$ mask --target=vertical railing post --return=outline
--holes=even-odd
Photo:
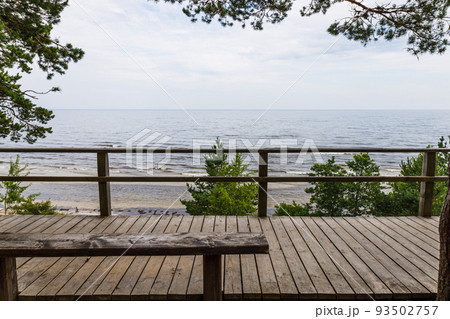
[[[110,186],[110,182],[104,182],[100,181],[98,184],[99,193],[100,213],[101,216],[111,216],[111,205]],[[108,154],[105,150],[105,152],[97,152],[97,163],[98,177],[105,177],[109,176],[109,161]]]
[[[204,301],[222,301],[222,255],[203,255],[203,283],[204,297]]]
[[[267,195],[268,183],[266,182],[259,182],[258,193],[258,217],[266,217],[267,215]],[[258,176],[261,177],[267,177],[268,175],[268,153],[263,151],[259,151],[259,165]]]
[[[431,217],[432,213],[432,209],[434,186],[434,182],[421,182],[420,187],[420,193],[419,208],[418,215],[424,217]],[[435,176],[436,164],[436,152],[432,151],[424,152],[423,161],[422,172],[422,176]]]

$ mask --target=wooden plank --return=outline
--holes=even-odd
[[[385,283],[394,294],[393,296],[396,296],[403,299],[410,298],[410,292],[401,281],[400,281],[381,263],[374,257],[345,230],[332,218],[319,218],[315,220],[319,227],[323,227],[325,223],[337,234],[338,234],[342,241],[346,242],[361,259],[378,277],[383,283]]]
[[[435,242],[434,242],[428,237],[413,229],[406,224],[399,221],[398,219],[394,218],[383,217],[379,217],[377,220],[394,230],[400,235],[409,241],[413,243],[432,256],[438,260],[439,258],[439,252],[438,247]]]
[[[12,301],[17,300],[18,296],[18,287],[16,267],[16,258],[0,258],[0,301]]]
[[[425,222],[432,226],[434,229],[438,230],[439,228],[439,219],[434,219],[436,218],[430,217],[429,217],[411,216],[408,216],[409,218],[414,220],[418,220],[422,222]],[[439,218],[439,216],[435,216],[433,217],[437,217]]]
[[[439,233],[435,230],[431,230],[426,227],[422,226],[424,225],[419,224],[408,218],[403,216],[401,216],[396,218],[422,234],[426,235],[427,236],[433,240],[429,243],[432,245],[436,245],[434,244],[439,243]],[[434,241],[435,243],[432,242]]]
[[[57,231],[62,227],[66,227],[66,224],[71,222],[76,216],[63,216],[65,217],[57,221],[52,225],[41,232],[44,233],[49,233],[47,234],[53,233]]]
[[[40,216],[32,215],[30,217],[26,219],[22,219],[20,223],[17,223],[12,226],[9,224],[11,227],[9,227],[1,232],[15,233],[28,226],[36,222],[38,222],[38,220]]]
[[[203,260],[202,256],[195,256],[195,258],[188,287],[187,298],[190,300],[199,300],[203,299]],[[213,216],[205,216],[203,222],[201,231],[199,234],[207,232],[213,231],[214,227],[214,223],[215,217]]]
[[[60,273],[37,294],[36,300],[55,300],[55,296],[56,294],[72,276],[76,273],[78,269],[82,267],[88,260],[87,258],[74,258],[68,265],[64,267]]]
[[[394,241],[400,244],[406,248],[414,254],[420,259],[427,264],[432,267],[437,271],[438,267],[438,259],[427,249],[426,248],[423,242],[419,240],[415,237],[411,237],[410,234],[405,231],[399,227],[395,224],[385,219],[383,223],[381,218],[366,218],[366,222],[370,223],[376,227],[377,231],[380,235],[385,234],[389,236]],[[405,234],[410,237],[409,238],[405,237]]]
[[[131,264],[126,271],[123,277],[115,288],[111,296],[111,300],[130,300],[130,296],[132,291],[138,280],[144,268],[148,261],[149,257],[147,256],[138,256],[133,259]],[[126,232],[133,233],[146,232],[151,232],[152,228],[151,227],[159,217],[153,216],[149,218],[141,216],[131,216],[116,232],[122,233]],[[123,228],[127,224],[128,222],[128,228]],[[141,221],[147,221],[144,223]]]
[[[255,256],[259,277],[259,281],[261,288],[262,298],[266,300],[280,300],[280,289],[279,291],[277,280],[270,256],[265,254],[256,254]],[[250,230],[252,232],[262,232],[260,224],[257,217],[253,216],[249,216],[248,218]]]
[[[263,232],[267,237],[269,244],[270,249],[270,253],[269,253],[275,273],[277,279],[278,285],[280,292],[280,299],[295,300],[299,299],[299,294],[292,276],[287,263],[281,250],[281,248],[274,231],[268,218],[259,218],[260,225]]]
[[[19,288],[19,293],[26,289],[29,285],[33,284],[35,280],[41,276],[47,269],[60,260],[60,258],[32,258],[19,269],[18,268]],[[50,233],[58,231],[60,228],[65,226],[65,222],[72,220],[75,217],[69,216],[63,216],[66,217],[57,221],[49,227],[41,231],[43,233]],[[19,299],[23,299],[21,295],[19,295]]]
[[[51,222],[51,217],[56,217],[54,216],[39,216],[35,221],[27,226],[16,231],[18,233],[27,233],[31,232],[36,228],[44,224],[50,220]]]
[[[407,268],[421,280],[429,280],[429,278],[422,276],[418,277],[421,271],[417,272],[417,268],[411,271],[411,267],[406,264],[410,263],[402,257],[396,252],[393,250],[389,250],[390,254],[381,249],[355,228],[352,224],[348,223],[346,219],[342,218],[333,218],[332,221],[338,224],[360,244],[377,260],[415,296],[419,298],[425,298],[430,297],[431,291],[424,287],[422,282],[416,279],[406,270],[403,267]],[[365,229],[364,231],[368,233]]]
[[[67,219],[62,219],[66,221],[66,223],[54,231],[52,232],[55,234],[63,234],[67,232],[72,228],[74,227],[84,219],[87,217],[85,216],[75,216],[69,220]]]
[[[18,216],[16,215],[14,216],[10,216],[10,218],[4,220],[4,224],[3,222],[0,226],[0,232],[6,232],[13,227],[21,223],[25,222],[33,216],[29,215],[22,215]]]
[[[175,274],[168,294],[169,294],[168,298],[176,300],[184,300],[188,299],[188,288],[191,276],[192,271],[196,257],[192,256],[181,256],[178,264],[176,273]],[[200,233],[203,225],[204,217],[202,216],[195,216],[191,217],[192,221],[190,227],[189,232],[194,233]],[[192,296],[192,299],[201,298],[201,296]]]
[[[242,278],[242,282],[243,300],[258,300],[262,299],[260,281],[259,283],[258,269],[256,263],[255,255],[244,254],[240,255]],[[250,232],[249,222],[247,216],[237,216],[238,232]]]
[[[61,258],[59,262],[68,262],[63,259],[70,259],[69,263],[62,271],[58,273],[48,285],[36,295],[36,300],[54,300],[61,297],[57,293],[64,288],[69,281],[78,273],[80,269],[86,266],[92,266],[91,258],[82,257],[76,258],[72,258]],[[89,226],[83,226],[79,231],[82,235],[97,230],[103,231],[117,218],[115,217],[111,218],[107,218],[91,219],[93,224]],[[82,218],[76,218],[69,223],[67,223],[54,232],[57,233],[62,234],[74,228],[86,218],[86,216]],[[71,300],[76,298],[73,294],[66,299]],[[90,272],[94,271],[91,267]],[[82,217],[81,215],[76,217]],[[60,235],[63,237],[66,235]]]
[[[17,259],[16,257],[16,261],[17,269],[18,269],[32,258],[28,257],[18,257]]]
[[[165,256],[153,256],[148,258],[145,266],[140,276],[138,281],[132,291],[131,296],[131,300],[149,300],[149,294],[157,275],[164,260]],[[160,215],[162,216],[157,217],[157,222],[152,229],[152,234],[162,234],[167,227],[170,221],[171,217],[169,216],[164,216]]]
[[[314,279],[318,276],[323,276],[328,279],[331,285],[336,293],[335,297],[340,300],[351,300],[355,299],[355,293],[333,262],[321,246],[316,244],[317,241],[312,234],[306,231],[306,226],[298,225],[300,229],[305,229],[302,233],[306,236],[304,238],[296,227],[292,218],[285,216],[287,217],[279,217],[298,254],[303,261],[308,272],[316,287],[318,294],[322,294],[321,285],[320,281],[316,283]],[[323,274],[317,271],[313,268],[319,268],[319,265],[323,272]]]
[[[156,277],[149,293],[149,300],[167,300],[167,294],[178,260],[178,256],[166,256],[162,262],[158,273]],[[180,226],[182,220],[182,216],[172,216],[168,225],[164,232],[172,233],[177,231]]]
[[[21,300],[36,300],[39,292],[44,288],[57,276],[72,262],[73,262],[74,258],[59,258],[58,260],[40,275],[34,282],[21,292]],[[57,222],[61,220],[66,218],[66,216],[53,216],[49,221],[37,228],[33,229],[33,232],[39,231],[44,232],[51,227]],[[67,229],[71,227],[66,224],[60,228],[54,231],[57,232],[63,229]],[[78,219],[71,219],[72,226],[74,221]]]
[[[69,258],[60,258],[52,265],[41,274],[34,282],[21,292],[21,300],[36,300],[39,292],[41,291],[57,276],[74,260],[74,256]]]
[[[171,284],[178,269],[177,268],[181,256],[166,256],[160,271],[157,276],[150,292],[150,300],[168,300],[168,295]],[[174,225],[179,224],[178,228],[175,232],[181,233],[185,233],[189,231],[192,222],[192,218],[188,218],[181,216],[173,216],[171,221]]]
[[[357,230],[405,270],[422,285],[432,292],[436,290],[436,285],[437,271],[416,256],[404,247],[396,242],[386,235],[384,236],[380,235],[373,226],[364,219],[360,218],[345,218],[345,221],[352,225]]]
[[[56,300],[74,300],[78,298],[80,293],[83,293],[83,291],[77,294],[77,290],[78,292],[82,286],[89,278],[93,272],[94,272],[104,259],[103,257],[92,257],[88,258],[87,262],[78,269],[74,275],[66,282],[56,294],[55,297]],[[101,274],[101,270],[97,273]]]
[[[33,258],[19,269],[17,273],[19,279],[18,284],[19,292],[21,292],[27,288],[31,284],[47,269],[57,262],[59,258],[53,257],[51,258]]]
[[[0,226],[1,228],[4,224],[8,223],[14,219],[10,219],[14,216],[10,215],[3,215],[1,216],[0,217]]]
[[[240,263],[240,256],[224,256],[224,271],[225,271],[223,284],[224,290],[224,300],[238,300],[242,299],[242,277]],[[226,223],[226,232],[237,232],[238,229],[236,216],[227,216]]]
[[[104,269],[103,272],[106,270],[107,264],[104,260],[106,259],[102,257],[92,257],[87,261],[61,289],[57,292],[56,297],[57,300],[72,300],[79,297],[77,293],[85,282],[86,282],[94,271],[104,262],[104,264],[98,269]],[[125,232],[136,223],[138,216],[133,216],[125,220],[116,230],[118,233]],[[90,217],[90,221],[94,224],[93,228],[101,222],[104,218],[96,217]],[[143,221],[147,220],[146,218],[142,218]],[[111,229],[111,227],[105,226],[107,228]],[[98,271],[101,275],[102,272]],[[84,230],[88,230],[88,228]],[[91,283],[92,285],[92,278]]]
[[[428,230],[434,233],[439,234],[439,228],[437,224],[429,218],[424,217],[410,216],[402,216],[402,218],[406,218],[415,223],[426,228]]]
[[[111,300],[112,293],[130,266],[133,261],[135,257],[133,256],[122,256],[115,260],[115,261],[106,275],[90,297],[95,300]],[[132,224],[126,222],[130,216],[118,216],[116,220],[108,226],[105,230],[106,233],[111,233],[122,234],[127,231],[131,228]]]
[[[90,216],[86,216],[86,217],[74,226],[68,230],[67,229],[67,233],[78,233],[89,224],[93,224],[95,225],[99,223],[102,219],[97,217]]]
[[[46,222],[43,223],[39,226],[35,228],[28,230],[22,230],[23,232],[36,233],[42,232],[44,231],[63,218],[65,217],[63,216],[58,215],[56,216],[52,216],[47,219]]]
[[[300,258],[292,243],[292,242],[283,226],[279,217],[272,217],[270,219],[272,226],[281,248],[295,283],[300,294],[299,298],[303,300],[330,299],[335,299],[335,291],[334,291],[313,255],[308,250],[304,250],[300,260]],[[306,264],[311,262],[311,266],[308,273],[305,267],[310,266]]]
[[[76,278],[78,283],[77,285],[71,285],[67,286],[65,285],[55,293],[55,298],[60,298],[64,299],[67,294],[67,289],[69,288],[73,290],[77,288],[76,292],[73,295],[76,300],[92,300],[92,296],[96,289],[101,283],[111,268],[117,260],[117,257],[113,256],[105,257],[97,257],[89,258],[85,264],[75,271],[71,279],[67,280],[66,283],[71,281],[72,278]],[[101,232],[116,232],[120,226],[117,222],[114,227],[110,227],[116,219],[115,215],[108,217],[96,217],[93,219],[94,223],[94,227],[87,225],[80,230],[80,232],[85,234]]]
[[[193,258],[187,258],[191,256],[182,256],[178,258],[177,265],[174,271],[173,278],[170,285],[169,289],[167,293],[167,298],[170,300],[186,300],[187,289],[192,268],[193,264]],[[189,232],[193,221],[193,216],[184,216],[181,224],[177,232]],[[170,256],[165,259],[174,258]]]
[[[392,299],[392,293],[388,288],[360,258],[351,248],[348,244],[343,241],[327,224],[320,220],[321,227],[315,222],[318,218],[301,218],[299,217],[294,219],[297,221],[296,226],[299,231],[304,231],[297,226],[303,222],[316,239],[316,243],[324,249],[333,260],[334,264],[339,268],[346,279],[352,286],[357,295],[357,299],[369,299],[374,298],[380,300]]]
[[[356,300],[366,300],[375,297],[382,299],[387,299],[384,297],[392,292],[383,284],[376,284],[371,287],[369,287],[359,273],[359,270],[364,270],[364,277],[367,281],[372,282],[374,278],[378,278],[370,270],[351,250],[347,245],[343,244],[341,248],[345,255],[333,244],[333,240],[326,235],[316,224],[311,218],[292,217],[295,221],[294,225],[300,234],[308,244],[311,250],[315,252],[322,252],[331,259],[332,263],[338,270],[352,288],[355,293]],[[360,264],[359,267],[353,268],[353,262]]]

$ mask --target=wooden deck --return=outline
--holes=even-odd
[[[437,282],[439,241],[438,234],[438,218],[400,217],[368,218],[300,218],[277,217],[261,218],[256,217],[194,216],[124,216],[102,217],[78,216],[0,216],[0,232],[19,233],[140,233],[145,231],[154,233],[173,232],[216,232],[237,231],[264,232],[269,240],[270,255],[254,255],[224,256],[224,299],[239,300],[281,299],[312,300],[420,299],[435,299]],[[20,300],[134,300],[200,300],[202,296],[202,258],[194,256],[120,257],[116,263],[117,257],[66,258],[17,258]]]

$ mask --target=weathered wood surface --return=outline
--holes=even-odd
[[[223,233],[218,234],[214,233],[196,234],[187,233],[155,234],[56,234],[0,233],[0,257],[63,257],[72,256],[141,256],[196,255],[246,254],[268,253],[270,248],[264,234],[259,233],[237,233],[233,234]]]
[[[225,216],[121,216],[117,217],[65,216],[42,217],[18,216],[0,216],[0,232],[30,233],[91,234],[99,233],[156,234],[179,232],[202,233],[251,232],[264,233],[270,245],[270,254],[242,255],[225,255],[222,262],[224,299],[277,299],[316,300],[320,298],[352,300],[433,299],[436,295],[439,245],[435,238],[438,226],[438,217],[332,218],[269,217],[265,218]],[[19,300],[158,300],[201,300],[203,292],[203,256],[125,256],[121,257],[75,257],[17,258],[19,293]]]

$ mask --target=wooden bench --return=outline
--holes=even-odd
[[[261,233],[185,233],[151,234],[46,234],[22,234],[0,233],[0,300],[18,300],[18,289],[16,267],[16,257],[72,257],[95,256],[156,256],[179,255],[203,255],[203,276],[204,300],[222,300],[222,267],[221,256],[227,254],[253,254],[268,253],[269,249],[265,235]]]

